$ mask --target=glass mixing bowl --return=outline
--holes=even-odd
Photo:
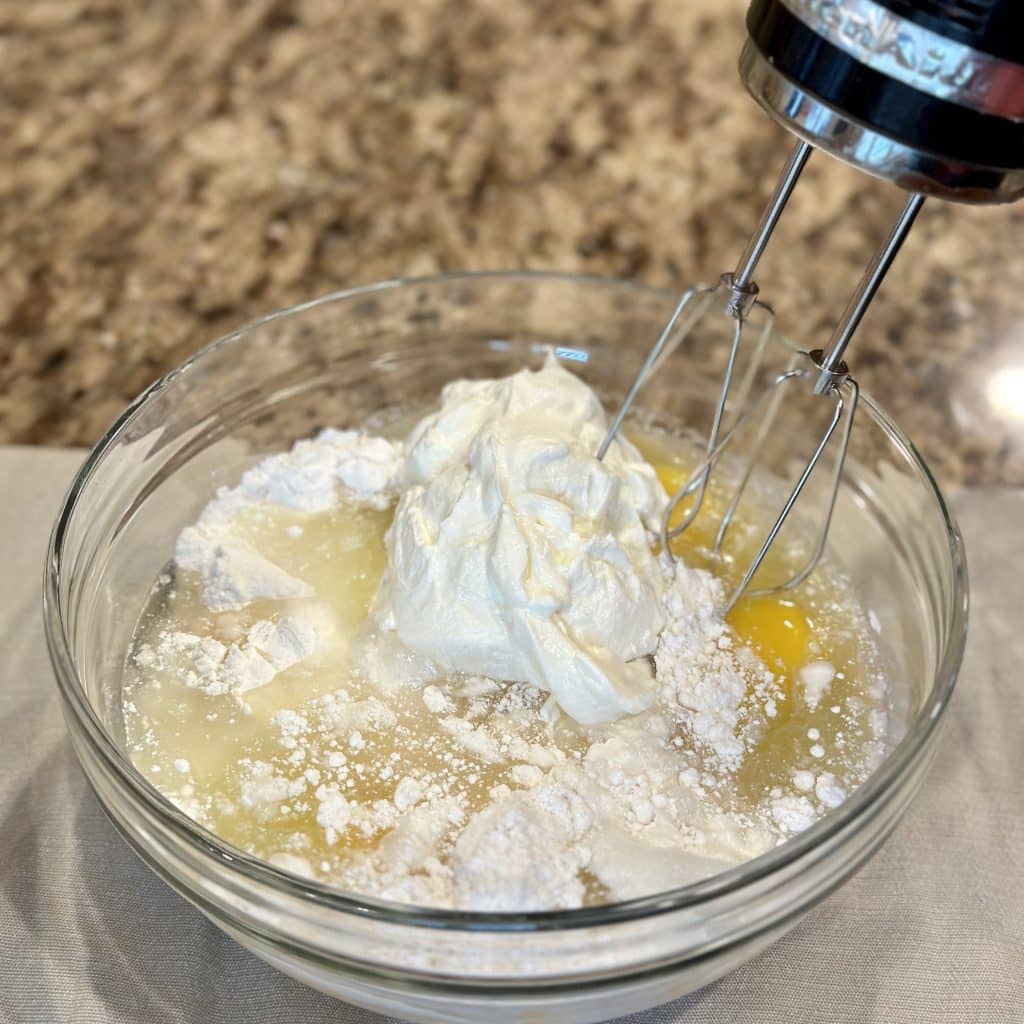
[[[182,527],[193,521],[218,484],[235,482],[245,467],[323,426],[352,426],[383,410],[428,405],[451,378],[501,375],[540,362],[549,344],[611,402],[620,397],[675,303],[673,296],[614,281],[542,274],[504,273],[392,282],[343,292],[273,315],[209,346],[137,398],[92,451],[71,487],[53,532],[46,568],[44,601],[47,637],[73,747],[103,807],[129,844],[157,874],[241,944],[295,978],[351,1002],[415,1021],[576,1022],[603,1020],[666,1001],[707,984],[758,954],[857,870],[887,838],[923,780],[963,653],[967,605],[966,571],[959,535],[941,494],[909,440],[867,396],[861,403],[831,534],[831,557],[850,576],[871,614],[891,674],[892,716],[903,736],[867,782],[813,827],[760,858],[686,888],[612,905],[563,912],[484,914],[424,909],[367,899],[299,878],[233,848],[187,818],[137,773],[125,751],[120,698],[125,655],[138,614]],[[694,341],[676,355],[642,393],[642,406],[656,421],[706,427],[716,395],[724,347]],[[794,446],[770,445],[767,468],[792,474]]]

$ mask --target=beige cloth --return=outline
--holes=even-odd
[[[870,1022],[1020,1022],[1024,1017],[1024,635],[1020,574],[1024,561],[1024,492],[965,492],[956,503],[971,560],[973,606],[970,648],[940,751],[923,791],[896,834],[864,870],[758,960],[694,995],[629,1019],[632,1024],[866,1024]],[[47,534],[62,493],[82,455],[78,451],[0,449],[0,805],[0,1021],[90,1024],[200,1022],[381,1024],[383,1018],[326,998],[278,974],[225,937],[146,869],[115,833],[91,795],[69,748],[41,630],[40,577]]]

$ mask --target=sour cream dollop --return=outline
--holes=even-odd
[[[667,498],[653,470],[629,441],[617,437],[601,462],[595,456],[607,428],[605,413],[594,391],[550,356],[540,371],[524,370],[504,379],[455,381],[443,389],[440,409],[417,423],[408,440],[400,484],[402,495],[386,539],[388,565],[372,614],[378,630],[437,676],[460,673],[528,683],[550,693],[562,710],[581,723],[600,723],[643,710],[654,697],[655,683],[646,656],[654,651],[663,623],[663,580],[650,538]]]

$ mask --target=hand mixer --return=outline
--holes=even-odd
[[[799,139],[734,272],[723,274],[715,287],[692,287],[681,298],[627,394],[597,455],[602,459],[645,381],[713,309],[731,320],[732,343],[704,457],[670,502],[661,525],[664,550],[697,519],[713,472],[739,432],[760,420],[750,452],[719,522],[711,553],[718,556],[787,389],[804,386],[834,405],[825,428],[755,556],[729,598],[727,612],[745,592],[754,597],[798,586],[813,571],[825,548],[857,405],[858,389],[843,360],[848,345],[928,195],[968,203],[1007,203],[1024,195],[1024,0],[754,0],[747,13],[748,38],[740,56],[740,75],[748,91],[773,118]],[[793,367],[774,377],[755,399],[749,400],[762,349],[772,327],[772,309],[760,299],[752,276],[814,147],[872,175],[894,182],[910,193],[887,238],[871,260],[825,347],[806,352]],[[782,582],[755,590],[747,590],[827,449],[835,449],[822,524],[805,566]],[[761,319],[744,376],[730,402],[730,392],[743,339],[754,319]],[[727,408],[740,410],[726,426]],[[688,498],[690,502],[676,522],[676,513]]]

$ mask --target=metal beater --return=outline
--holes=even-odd
[[[602,459],[641,388],[712,310],[723,311],[732,324],[732,342],[704,458],[669,502],[662,524],[663,548],[694,523],[705,500],[711,476],[739,433],[760,419],[752,446],[718,526],[711,553],[719,555],[762,448],[772,432],[784,391],[803,386],[833,405],[825,428],[755,556],[728,599],[726,612],[746,593],[754,597],[795,587],[811,574],[824,552],[858,401],[858,388],[844,361],[846,349],[928,195],[969,203],[1006,203],[1024,196],[1024,5],[1017,0],[754,0],[747,13],[748,38],[740,58],[740,75],[749,92],[774,119],[799,138],[734,272],[723,274],[716,286],[691,288],[681,298],[629,390],[597,454]],[[754,272],[814,147],[871,174],[892,181],[910,192],[901,213],[866,269],[825,347],[807,352],[751,400],[751,389],[775,317],[753,280]],[[752,581],[826,451],[834,445],[835,455],[821,524],[806,564],[782,583],[750,590]],[[743,379],[731,396],[739,354],[756,312],[761,318]],[[676,512],[687,499],[691,502],[675,523]],[[726,423],[729,408],[741,410]]]

